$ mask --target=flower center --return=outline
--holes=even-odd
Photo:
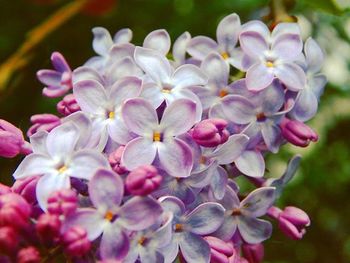
[[[219,93],[219,97],[223,98],[224,97],[227,95],[228,95],[228,93],[227,89],[223,88],[224,89],[221,89]]]
[[[207,157],[206,157],[202,155],[200,158],[199,163],[204,165],[205,164],[207,163]]]
[[[264,64],[266,64],[266,66],[270,68],[274,67],[274,63],[272,61],[268,61]]]
[[[179,232],[183,231],[184,227],[183,229],[183,224],[175,224],[175,232]]]
[[[239,208],[235,208],[235,210],[234,208],[231,214],[232,216],[236,216],[241,215],[241,212]]]
[[[68,168],[64,165],[62,166],[58,169],[58,173],[61,174],[67,171]]]
[[[147,238],[143,236],[138,240],[138,245],[139,243],[142,247],[144,245],[147,240]]]
[[[173,87],[171,84],[164,84],[162,89],[162,93],[166,93],[167,94],[171,93],[171,91]]]
[[[116,112],[112,111],[108,113],[108,118],[110,119],[114,119],[115,117],[115,113]]]
[[[162,140],[162,134],[159,132],[154,132],[153,135],[153,141],[156,142],[161,142]]]
[[[257,121],[261,122],[266,120],[266,117],[264,113],[262,112],[260,113],[259,113],[256,115]]]
[[[104,217],[106,220],[111,221],[112,221],[112,220],[114,216],[112,212],[111,211],[107,211]]]
[[[222,58],[226,60],[227,59],[230,57],[228,53],[226,52],[221,52],[221,54]]]

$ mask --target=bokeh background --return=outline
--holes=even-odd
[[[226,15],[235,12],[239,14],[243,22],[253,19],[260,19],[269,13],[267,0],[99,0],[96,5],[69,14],[70,19],[65,18],[68,6],[80,1],[48,0],[0,0],[0,119],[6,119],[27,131],[30,116],[37,113],[54,113],[58,100],[41,97],[42,85],[35,79],[36,70],[51,67],[49,57],[54,50],[63,53],[73,68],[83,64],[93,53],[91,46],[92,37],[91,28],[95,26],[105,26],[112,34],[122,27],[130,27],[134,33],[133,43],[142,44],[143,39],[150,31],[164,27],[174,39],[186,30],[193,35],[207,35],[213,37],[219,20]],[[350,14],[349,10],[350,0],[297,0],[295,1],[284,1],[289,13],[297,17],[302,29],[304,38],[310,35],[317,39],[327,55],[323,70],[329,79],[329,83],[322,98],[318,115],[309,123],[320,135],[319,142],[305,149],[294,147],[283,147],[279,154],[268,156],[268,176],[277,177],[283,173],[288,159],[296,153],[300,153],[304,157],[297,175],[286,189],[280,201],[280,205],[296,205],[308,212],[313,222],[302,241],[291,241],[285,237],[275,228],[272,239],[265,243],[266,253],[265,262],[276,263],[299,262],[317,263],[350,262]],[[50,16],[64,9],[54,20],[62,24],[40,36],[41,30],[35,31],[37,43],[32,47],[19,51],[21,47],[28,45],[31,30],[44,22],[50,21]],[[20,159],[0,160],[0,182],[9,184],[13,181],[11,175]],[[5,61],[18,52],[20,59],[4,66]]]

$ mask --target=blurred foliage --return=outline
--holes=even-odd
[[[321,109],[319,114],[310,124],[322,135],[319,143],[305,150],[284,147],[279,154],[268,156],[269,175],[277,177],[281,175],[289,158],[296,152],[302,152],[303,158],[301,167],[296,177],[287,188],[279,201],[281,206],[288,205],[298,206],[308,212],[313,222],[302,241],[292,241],[283,236],[276,226],[272,239],[266,243],[266,263],[306,262],[311,263],[350,262],[350,206],[348,195],[350,191],[350,142],[349,138],[350,122],[350,55],[343,51],[349,47],[350,31],[350,15],[344,8],[349,0],[299,0],[286,2],[292,15],[302,15],[311,23],[312,35],[316,37],[324,37],[324,48],[327,53],[335,55],[337,59],[325,63],[330,63],[332,75],[343,71],[349,81],[329,83],[321,102]],[[147,33],[155,29],[164,28],[168,30],[173,40],[184,31],[189,31],[193,36],[202,34],[214,37],[218,21],[227,14],[234,12],[239,14],[243,22],[249,19],[259,19],[268,14],[268,0],[262,0],[119,0],[112,11],[102,16],[88,16],[78,14],[47,37],[32,51],[30,64],[14,75],[6,89],[0,95],[0,118],[6,119],[16,124],[24,130],[28,129],[30,116],[36,113],[55,112],[56,100],[41,97],[42,86],[35,78],[35,74],[38,69],[51,67],[49,57],[53,51],[59,51],[63,53],[74,68],[84,63],[93,53],[91,46],[92,35],[91,28],[95,26],[105,26],[112,34],[122,27],[130,27],[134,33],[134,43],[141,44]],[[23,44],[27,33],[59,8],[71,1],[55,1],[50,5],[40,5],[28,0],[0,0],[0,62],[3,62]],[[0,160],[0,181],[10,183],[12,173],[20,159]]]

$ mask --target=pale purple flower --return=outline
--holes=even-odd
[[[177,255],[180,249],[183,256],[187,263],[191,263],[204,262],[209,263],[210,259],[210,247],[206,241],[201,236],[210,234],[217,230],[221,225],[223,221],[224,209],[220,204],[212,202],[203,203],[190,212],[186,210],[184,204],[178,198],[169,196],[160,199],[164,211],[169,211],[173,213],[174,217],[172,223],[173,236],[170,244],[162,249],[162,252],[165,258],[165,262],[173,262]]]
[[[169,244],[172,238],[172,227],[173,214],[170,212],[165,212],[160,218],[159,223],[157,222],[156,224],[145,230],[135,232],[131,234],[130,239],[130,248],[129,253],[122,263],[131,263],[138,262],[137,259],[142,263],[164,262],[164,257],[161,252],[163,248]]]
[[[167,173],[173,176],[181,177],[185,177],[189,176],[193,165],[193,158],[191,148],[184,142],[175,136],[183,134],[190,130],[195,122],[196,104],[190,100],[184,99],[179,99],[175,101],[166,108],[159,123],[156,110],[149,102],[141,98],[135,98],[125,102],[122,111],[122,115],[125,123],[129,130],[139,136],[128,143],[125,147],[122,157],[122,163],[128,170],[132,170],[142,165],[152,164],[157,155],[161,165]]]
[[[148,197],[134,197],[130,199],[121,206],[124,190],[124,185],[122,179],[116,174],[109,170],[102,169],[97,171],[89,183],[89,194],[91,202],[95,208],[84,208],[79,210],[73,215],[66,220],[63,230],[68,229],[73,226],[81,226],[87,231],[89,240],[93,241],[102,235],[100,246],[100,254],[103,259],[123,259],[127,254],[129,250],[129,238],[126,231],[137,231],[145,229],[154,224],[163,211],[157,201]]]
[[[38,79],[44,84],[48,86],[43,89],[43,95],[49,97],[58,97],[62,96],[68,92],[72,87],[72,71],[69,66],[64,57],[58,52],[54,52],[51,57],[51,61],[53,65],[55,70],[48,70],[46,69],[37,71],[37,75]]]
[[[35,175],[41,175],[36,187],[36,194],[39,205],[42,209],[46,209],[47,201],[49,195],[57,190],[70,188],[70,177],[74,177],[89,180],[98,168],[109,167],[108,160],[100,153],[93,150],[75,150],[81,133],[77,127],[71,122],[67,122],[55,128],[49,133],[42,131],[37,133],[31,137],[31,144],[33,149],[33,153],[27,156],[17,168],[13,175],[15,179],[20,179]]]
[[[317,43],[312,38],[308,38],[304,46],[305,58],[299,63],[305,71],[307,80],[305,88],[303,89],[296,95],[295,104],[289,115],[296,119],[296,120],[304,122],[312,118],[316,114],[318,107],[318,102],[325,86],[327,81],[326,76],[320,72],[322,66],[324,61],[324,55],[321,49]]]
[[[143,90],[141,96],[149,100],[156,109],[165,101],[167,105],[180,98],[185,98],[196,102],[196,112],[197,120],[200,120],[202,112],[202,106],[199,99],[189,88],[195,86],[205,85],[207,82],[207,78],[201,70],[196,66],[188,64],[180,66],[175,71],[169,61],[163,54],[154,50],[138,47],[136,47],[134,56],[136,62],[148,76],[149,80],[144,82]]]
[[[239,48],[235,48],[238,41],[238,37],[241,29],[241,24],[239,16],[234,13],[223,18],[220,22],[217,28],[216,33],[217,43],[212,39],[208,37],[203,36],[199,36],[192,38],[188,44],[187,52],[196,59],[202,61],[212,52],[216,52],[220,54],[227,63],[227,69],[230,64],[236,67],[240,68],[240,60],[242,53]]]
[[[236,193],[232,189],[228,187],[223,199],[219,201],[226,209],[223,224],[213,235],[225,240],[230,240],[234,235],[237,230],[244,241],[249,244],[258,244],[270,237],[272,230],[272,226],[270,222],[257,218],[266,214],[268,210],[272,205],[275,199],[274,194],[275,188],[271,187],[265,187],[259,188],[250,193],[245,199],[240,202]]]
[[[175,41],[173,45],[172,51],[173,59],[172,65],[176,68],[186,63],[187,62],[191,62],[191,59],[186,59],[186,52],[188,44],[191,39],[191,36],[189,32],[185,32],[179,36]]]
[[[251,92],[246,89],[244,79],[236,82],[238,88],[245,90],[246,92],[245,96],[239,95],[227,95],[222,101],[222,109],[229,120],[240,125],[248,125],[244,132],[247,135],[252,138],[261,133],[261,134],[266,145],[269,150],[275,153],[277,152],[281,142],[281,131],[278,124],[283,115],[291,109],[289,108],[281,110],[285,102],[285,97],[284,90],[278,80],[276,80],[268,87],[258,92]]]
[[[113,86],[108,89],[106,89],[98,82],[94,80],[83,80],[76,83],[75,82],[73,90],[77,101],[83,112],[84,112],[90,115],[93,121],[92,128],[94,132],[100,134],[101,139],[101,143],[104,147],[107,142],[108,135],[115,141],[121,144],[125,144],[132,139],[132,135],[127,130],[121,117],[121,108],[124,102],[128,99],[136,97],[140,94],[142,81],[135,77],[126,77],[115,82]]]
[[[146,36],[143,42],[143,47],[146,48],[155,50],[159,52],[163,55],[166,56],[168,53],[170,49],[171,43],[170,37],[167,31],[163,29],[159,29],[151,32]]]
[[[299,65],[294,62],[302,51],[302,42],[300,34],[300,29],[296,23],[279,23],[271,33],[266,25],[259,21],[252,21],[243,25],[239,38],[241,47],[246,55],[254,59],[247,71],[246,75],[247,89],[257,91],[267,88],[272,82],[274,78],[278,78],[289,89],[293,91],[297,91],[301,90],[305,87],[306,79],[304,71]]]

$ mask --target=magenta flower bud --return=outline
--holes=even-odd
[[[77,102],[75,98],[74,94],[67,94],[57,105],[57,111],[61,114],[65,116],[67,116],[75,112],[80,110],[80,107]]]
[[[29,137],[37,132],[41,130],[48,131],[48,132],[55,128],[56,127],[61,124],[61,122],[60,118],[55,115],[51,114],[36,114],[31,117],[30,120],[33,125],[31,126],[27,132],[27,136]]]
[[[91,243],[87,237],[87,233],[86,230],[79,226],[73,226],[66,232],[62,235],[62,239],[61,240],[66,252],[67,253],[72,256],[82,256],[86,254],[90,249],[91,247]]]
[[[111,166],[113,170],[117,173],[121,175],[127,173],[125,172],[129,172],[128,171],[125,167],[121,165],[121,157],[125,148],[125,146],[120,146],[118,149],[110,154],[108,159]]]
[[[38,234],[38,235],[45,244],[49,245],[53,243],[53,242],[59,235],[60,234],[61,222],[58,215],[44,213],[39,217],[36,226],[36,230]]]
[[[210,262],[213,263],[228,263],[230,262],[229,258],[233,256],[236,252],[231,244],[220,239],[212,236],[206,236],[204,238],[210,246],[211,258]]]
[[[263,244],[259,243],[261,244],[243,244],[242,246],[242,250],[244,258],[250,263],[259,263],[263,261],[264,255],[264,248]]]
[[[22,263],[39,263],[41,260],[40,254],[38,250],[34,247],[30,246],[30,247],[23,248],[18,252],[17,257],[17,261],[15,262]]]
[[[67,216],[75,212],[77,208],[77,204],[78,200],[76,193],[73,190],[69,189],[64,189],[57,191],[50,195],[48,199],[47,209],[49,213],[56,215],[62,215]]]
[[[285,139],[289,142],[296,146],[305,147],[309,145],[310,141],[316,142],[318,140],[318,136],[310,127],[303,123],[296,120],[290,120],[286,118],[284,118],[281,124],[282,134]]]
[[[0,227],[0,254],[6,254],[8,255],[14,253],[17,248],[19,241],[19,237],[18,233],[13,227],[7,226],[2,226],[4,227]]]
[[[28,203],[33,204],[37,203],[36,196],[36,186],[38,181],[40,177],[38,176],[30,176],[32,177],[27,177],[23,179],[16,180],[12,187],[12,191],[20,195],[26,199]]]
[[[1,183],[0,184],[0,195],[2,195],[7,194],[12,192],[10,187],[7,186]]]
[[[8,193],[10,194],[0,195],[0,226],[5,226],[3,225],[11,226],[17,229],[23,228],[27,226],[28,222],[31,212],[31,207],[25,199],[19,195],[14,193]]]
[[[296,240],[300,240],[306,232],[305,227],[309,226],[310,224],[310,219],[308,215],[302,210],[296,207],[288,206],[279,214],[279,227],[282,232],[290,238]]]
[[[25,154],[29,154],[31,151],[29,145],[24,139],[22,131],[10,123],[4,120],[0,119],[0,157],[11,158],[12,158],[21,153]]]
[[[158,188],[162,180],[162,179],[161,175],[159,175],[157,170],[154,166],[150,165],[143,165],[130,172],[127,177],[125,182],[126,188],[131,194],[136,195],[147,195],[154,191],[154,190]]]
[[[192,138],[200,145],[206,147],[215,147],[227,141],[230,135],[228,131],[226,128],[228,123],[225,120],[221,119],[208,119],[202,121],[196,125],[195,126],[192,131]]]

